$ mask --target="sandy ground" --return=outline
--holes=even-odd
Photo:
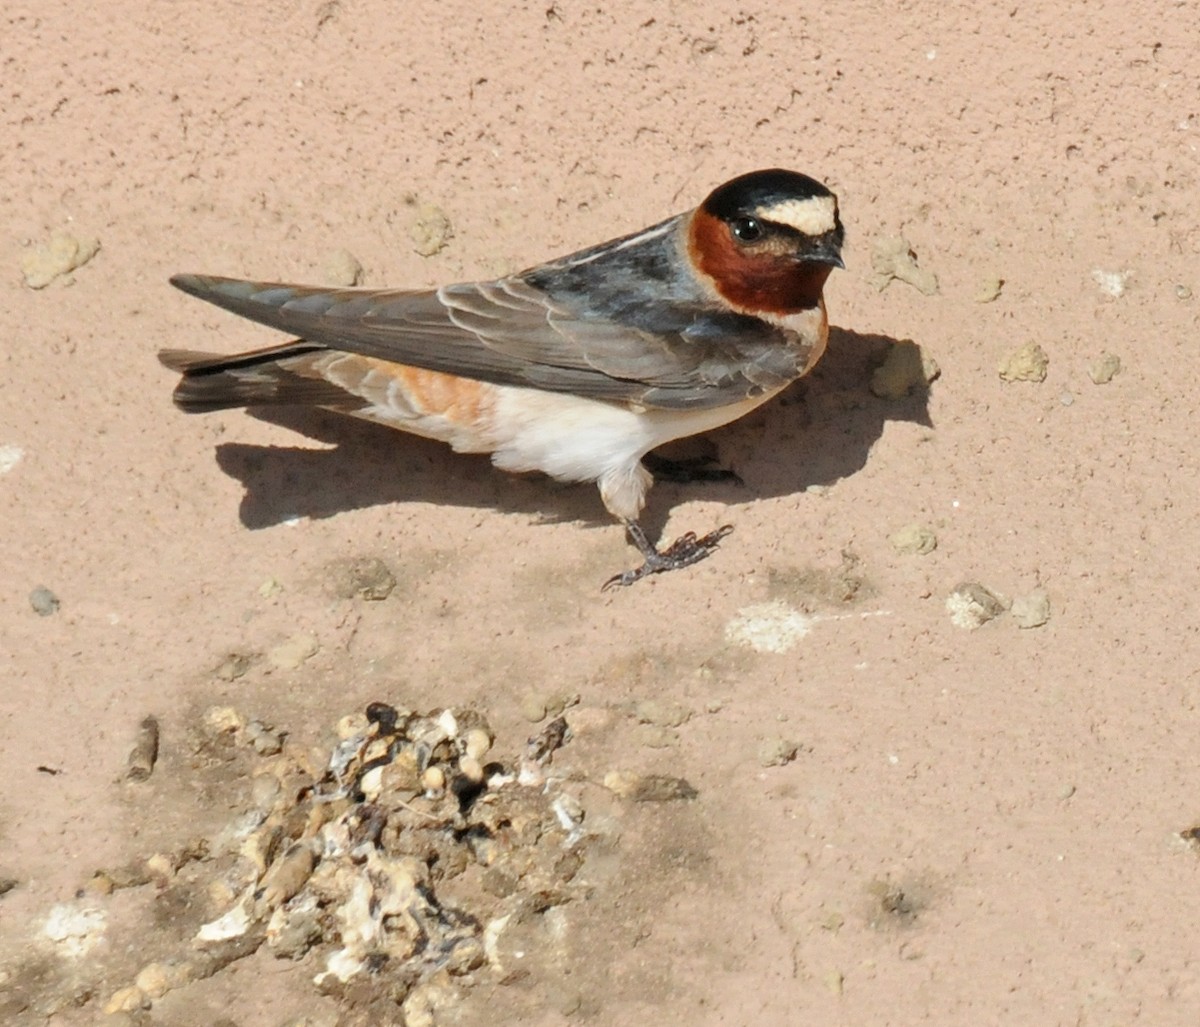
[[[526,944],[520,974],[477,968],[428,1023],[1193,1025],[1200,1014],[1200,858],[1179,835],[1200,822],[1197,467],[1200,25],[1184,3],[993,6],[962,14],[942,3],[797,5],[439,2],[109,3],[93,14],[63,0],[13,0],[0,18],[0,362],[0,878],[0,1009],[7,1024],[398,1024],[369,991],[321,996],[311,983],[323,956],[278,960],[265,948],[138,1011],[105,1017],[103,1006],[145,963],[179,954],[214,908],[204,860],[110,895],[84,886],[95,873],[215,836],[251,803],[246,748],[213,757],[197,740],[206,708],[225,704],[288,733],[289,745],[330,748],[334,722],[372,702],[485,710],[504,753],[537,732],[529,697],[576,696],[575,735],[553,766],[575,782],[592,838],[565,915]],[[591,490],[503,476],[481,460],[329,416],[268,423],[237,412],[190,419],[173,410],[158,347],[245,350],[276,337],[172,291],[167,275],[183,270],[320,282],[335,274],[340,249],[362,261],[365,283],[421,286],[511,271],[686,210],[732,174],[776,164],[813,173],[838,191],[851,244],[826,294],[837,331],[819,371],[766,408],[709,440],[745,484],[657,485],[648,522],[670,536],[732,522],[736,530],[706,564],[607,595],[597,586],[634,558]],[[892,341],[912,338],[941,369],[927,394],[881,400],[868,385]],[[56,232],[101,245],[85,265],[35,291],[21,271]],[[610,770],[684,777],[696,797],[638,804],[601,787]],[[954,625],[945,600],[965,581],[1021,603],[974,631]],[[47,916],[61,906],[90,915],[97,944],[80,957],[46,936]],[[371,602],[337,584],[357,558],[379,558],[397,579],[389,598]],[[937,287],[879,281],[877,252],[901,236]],[[139,721],[160,719],[160,759],[148,782],[122,780]],[[998,367],[1029,343],[1049,358],[1044,381],[1003,381]],[[928,555],[897,552],[890,536],[915,523],[937,536]],[[773,618],[783,636],[747,641],[736,625]],[[427,236],[434,206],[453,232],[440,249]],[[1096,364],[1109,353],[1121,364],[1109,382]]]

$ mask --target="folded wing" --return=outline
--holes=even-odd
[[[533,285],[524,274],[490,282],[453,285],[434,291],[332,289],[179,274],[171,282],[184,291],[244,317],[299,337],[297,342],[230,358],[166,351],[162,361],[196,379],[236,370],[241,381],[265,380],[266,366],[327,348],[502,385],[531,387],[610,401],[670,409],[719,407],[784,385],[805,371],[809,356],[787,331],[760,319],[735,314],[698,297],[648,298],[643,288],[607,294],[599,308],[592,297],[564,292],[559,295]],[[326,393],[318,380],[275,375],[283,384],[267,402],[321,402]],[[290,361],[303,370],[307,362]]]

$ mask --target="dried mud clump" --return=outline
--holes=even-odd
[[[288,743],[268,755],[247,736],[253,723],[229,709],[207,712],[204,728],[254,756],[252,808],[239,810],[201,857],[214,917],[200,927],[188,951],[150,963],[133,983],[111,994],[111,1010],[143,1009],[168,992],[214,973],[262,948],[281,958],[311,962],[316,987],[352,1010],[368,1002],[378,1015],[421,1023],[430,1009],[451,1003],[459,986],[484,967],[498,968],[501,939],[507,925],[567,904],[584,889],[574,881],[586,848],[582,805],[548,773],[555,752],[571,739],[565,719],[554,719],[511,760],[493,759],[494,735],[485,717],[474,710],[411,712],[381,702],[337,722],[337,740],[325,762]]]

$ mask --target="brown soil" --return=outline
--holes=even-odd
[[[795,4],[382,3],[81,5],[48,0],[5,10],[1,48],[0,267],[0,879],[0,1019],[7,1023],[274,1026],[388,1021],[369,985],[341,996],[317,994],[318,953],[281,961],[263,948],[135,1013],[106,1017],[102,1007],[144,964],[187,948],[197,925],[212,916],[204,860],[109,895],[82,889],[97,869],[122,867],[218,834],[248,807],[245,762],[205,759],[197,735],[205,709],[228,704],[328,753],[335,721],[372,703],[485,710],[502,748],[515,753],[535,731],[530,699],[576,694],[574,737],[555,764],[579,787],[590,838],[576,895],[553,930],[527,929],[521,974],[475,969],[432,1023],[1194,1025],[1199,1014],[1200,856],[1181,834],[1200,822],[1197,454],[1200,282],[1200,21],[1178,3],[950,7],[931,1],[799,12]],[[329,416],[187,418],[173,410],[160,346],[235,352],[276,338],[169,289],[176,270],[322,282],[355,254],[369,283],[417,286],[500,274],[642,226],[690,206],[732,174],[778,164],[813,173],[838,191],[851,245],[826,294],[838,332],[813,376],[709,443],[744,484],[657,485],[647,525],[671,537],[732,522],[736,530],[707,563],[612,594],[598,585],[634,558],[593,490],[512,478],[435,445]],[[903,338],[941,367],[929,390],[889,400],[871,392],[872,373]],[[696,797],[638,803],[601,786],[610,770],[682,777]],[[98,944],[81,957],[45,937],[46,918],[62,904],[104,918]],[[973,631],[953,624],[945,599],[967,581],[1016,604]],[[161,722],[160,758],[149,781],[122,780],[145,716]],[[381,560],[397,581],[387,599],[366,599],[345,581],[366,558]],[[889,539],[914,523],[937,536],[932,553],[898,552]],[[93,238],[100,251],[37,291],[24,279],[86,258]]]

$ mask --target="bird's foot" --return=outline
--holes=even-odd
[[[694,532],[689,532],[680,537],[664,550],[658,550],[648,540],[639,525],[630,521],[626,526],[630,538],[644,557],[644,563],[638,567],[613,576],[604,583],[601,591],[607,591],[617,587],[626,587],[648,576],[687,567],[702,561],[718,548],[720,542],[733,531],[732,525],[725,525],[699,538]]]

